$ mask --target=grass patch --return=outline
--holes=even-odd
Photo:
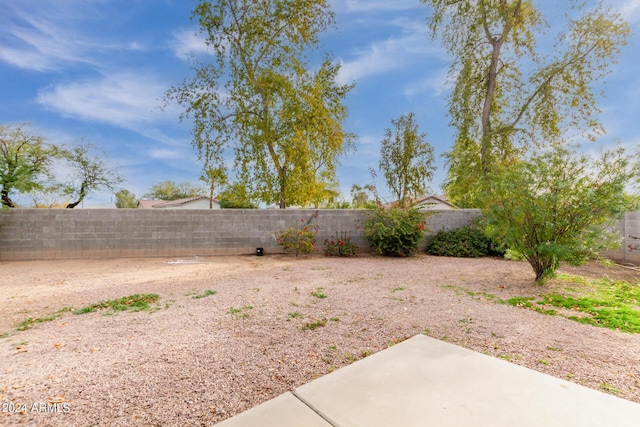
[[[60,317],[65,313],[74,310],[70,307],[64,307],[53,314],[49,316],[40,318],[36,318],[30,317],[21,322],[16,325],[16,331],[24,331],[33,328],[35,324],[53,321],[54,320]]]
[[[640,333],[640,285],[620,280],[604,279],[594,279],[578,276],[560,275],[558,279],[559,285],[559,292],[544,294],[536,298],[530,298],[524,306],[544,314],[559,315],[575,321],[581,323],[633,333]],[[506,301],[511,304],[514,299]],[[563,290],[562,285],[568,285]],[[561,309],[560,312],[553,308]]]
[[[214,295],[218,292],[213,290],[207,289],[201,294],[196,294],[192,296],[192,299],[199,299],[207,297],[213,295]]]
[[[97,311],[98,310],[109,309],[113,312],[124,311],[130,311],[134,312],[143,311],[148,311],[155,307],[151,306],[159,300],[159,294],[134,294],[117,299],[104,301],[78,309],[72,312],[75,314],[83,314]]]
[[[304,317],[303,314],[297,311],[296,312],[292,312],[288,313],[288,318],[287,320],[296,318],[300,318]]]
[[[253,309],[253,306],[248,305],[241,308],[237,308],[231,307],[228,312],[230,314],[234,315],[238,318],[245,319],[249,317],[249,315],[246,311]]]
[[[300,328],[304,331],[305,330],[313,330],[326,326],[327,322],[327,321],[328,320],[325,318],[311,322],[306,323]]]
[[[594,278],[560,274],[546,286],[551,292],[533,296],[523,296],[502,300],[493,295],[482,292],[473,292],[458,286],[442,286],[443,289],[453,291],[458,295],[467,295],[477,299],[485,299],[495,302],[532,310],[545,315],[561,316],[580,323],[613,329],[631,333],[640,333],[640,284],[606,278]]]
[[[315,290],[317,291],[312,291],[310,294],[315,297],[321,299],[327,298],[327,296],[328,295],[324,294],[324,289],[320,287]]]
[[[607,383],[601,383],[600,386],[601,389],[609,393],[614,394],[619,394],[620,392],[620,391],[609,384]]]

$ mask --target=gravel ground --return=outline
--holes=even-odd
[[[493,302],[488,295],[502,299],[539,293],[528,264],[494,259],[461,259],[420,256],[408,259],[392,259],[365,255],[351,260],[316,256],[298,259],[276,255],[182,259],[143,259],[0,262],[0,332],[10,332],[0,342],[0,425],[78,426],[166,426],[211,425],[412,336],[421,333],[640,403],[640,336],[587,325]],[[33,329],[16,333],[15,324],[29,317],[43,318],[69,305],[76,308],[137,293],[155,293],[161,295],[156,311],[140,312],[65,314],[55,320],[36,324]],[[640,273],[627,269],[592,264],[569,272],[598,277],[605,275],[640,282]],[[207,290],[216,294],[196,299]]]

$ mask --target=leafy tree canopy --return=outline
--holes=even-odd
[[[493,189],[484,202],[488,234],[523,256],[531,264],[538,282],[552,276],[562,261],[578,264],[606,249],[619,246],[619,237],[607,230],[606,226],[618,219],[628,210],[638,209],[638,199],[625,194],[625,188],[635,177],[624,150],[620,147],[604,152],[599,159],[594,160],[572,149],[558,147],[535,155],[525,161],[519,161],[511,168],[492,175]]]
[[[115,202],[117,208],[137,208],[137,200],[135,194],[131,193],[128,189],[123,189],[115,193],[116,200],[116,204]]]
[[[379,166],[383,173],[391,193],[402,207],[406,206],[408,200],[424,194],[428,188],[428,182],[432,179],[435,168],[433,147],[425,139],[427,135],[419,132],[414,114],[412,113],[391,121],[394,129],[387,129],[381,147],[381,158]]]
[[[605,131],[597,116],[599,110],[596,104],[597,86],[609,72],[629,34],[629,27],[619,14],[605,7],[603,1],[591,2],[566,1],[567,22],[553,40],[548,31],[553,28],[532,1],[518,0],[420,0],[432,9],[427,21],[433,37],[438,38],[454,59],[449,76],[454,86],[449,101],[451,124],[456,130],[456,138],[452,150],[447,154],[448,174],[445,190],[450,200],[460,207],[478,207],[484,192],[491,189],[491,172],[514,166],[529,148],[563,144],[566,139],[582,135],[593,139]],[[552,45],[552,49],[540,48]]]
[[[9,126],[0,125],[0,198],[2,207],[15,208],[16,204],[12,199],[13,193],[27,193],[33,191],[43,190],[52,176],[50,168],[59,152],[58,147],[46,143],[43,137],[32,133],[25,125]]]
[[[176,184],[174,181],[169,180],[156,183],[143,197],[158,200],[174,200],[204,195],[206,191],[187,182]]]
[[[116,187],[124,181],[115,169],[110,168],[104,161],[106,154],[97,152],[96,147],[89,143],[82,142],[82,143],[69,149],[62,149],[60,153],[63,159],[66,160],[70,172],[71,178],[69,182],[63,185],[63,194],[73,200],[67,204],[65,208],[73,208],[80,204],[91,192],[102,190],[108,190],[114,192]]]
[[[226,187],[218,196],[218,200],[221,208],[234,209],[257,209],[258,206],[248,193],[246,188],[242,183],[234,182]]]
[[[214,63],[194,63],[195,76],[178,87],[170,88],[166,99],[176,101],[186,108],[182,117],[193,117],[193,143],[202,158],[217,165],[226,150],[234,149],[236,177],[251,194],[250,198],[256,198],[266,203],[277,202],[282,209],[288,204],[304,205],[318,199],[335,177],[335,167],[339,158],[351,145],[353,137],[341,128],[347,113],[342,101],[352,86],[336,84],[336,78],[339,66],[326,57],[314,72],[308,70],[308,54],[318,41],[318,34],[333,25],[334,17],[327,0],[265,0],[260,2],[243,0],[223,0],[215,2],[200,1],[191,17],[199,26],[215,56]]]

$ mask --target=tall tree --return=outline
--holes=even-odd
[[[25,126],[8,126],[0,125],[0,192],[1,206],[12,208],[17,207],[11,197],[13,192],[25,193],[44,189],[45,183],[51,176],[50,168],[58,153],[58,148],[45,142],[43,138],[30,132]]]
[[[203,173],[200,178],[204,182],[208,184],[209,190],[209,208],[212,209],[213,207],[213,201],[215,189],[216,184],[223,185],[227,182],[227,176],[226,169],[222,167],[205,166]]]
[[[362,208],[368,205],[372,199],[375,200],[375,186],[372,184],[365,184],[363,187],[357,184],[353,184],[350,191],[352,198],[352,206],[355,208]]]
[[[347,113],[342,101],[352,86],[336,84],[336,78],[339,66],[326,57],[315,72],[308,71],[308,51],[318,43],[318,34],[334,23],[334,17],[327,0],[221,0],[216,2],[200,1],[191,18],[198,23],[217,60],[213,63],[195,63],[195,77],[168,91],[167,99],[176,101],[185,107],[183,117],[194,116],[193,143],[203,158],[218,158],[225,149],[234,148],[237,179],[257,198],[267,203],[277,202],[282,209],[288,204],[306,205],[324,191],[327,174],[333,180],[337,159],[350,146],[351,136],[341,128]]]
[[[387,129],[381,145],[381,159],[378,166],[384,175],[389,188],[401,207],[405,207],[408,200],[424,194],[428,187],[428,183],[432,178],[435,168],[433,147],[425,140],[426,134],[419,132],[414,114],[412,113],[390,121],[395,129]]]
[[[151,187],[148,193],[145,194],[144,197],[157,200],[175,200],[185,198],[200,196],[206,191],[202,189],[194,186],[187,182],[177,184],[173,181],[167,180],[158,183]]]
[[[106,190],[114,192],[116,187],[124,181],[115,169],[111,168],[102,160],[106,155],[104,152],[100,153],[95,153],[96,147],[89,143],[82,142],[82,143],[69,149],[61,150],[61,156],[68,162],[71,172],[71,181],[64,186],[64,194],[73,200],[67,204],[66,208],[74,208],[78,205],[92,192]]]
[[[116,208],[137,208],[137,200],[135,194],[131,193],[128,189],[123,189],[115,193],[116,200],[115,205],[116,203]]]
[[[550,26],[531,0],[420,0],[432,9],[427,21],[434,38],[439,38],[454,60],[450,73],[454,88],[449,100],[451,123],[456,128],[456,139],[452,150],[447,154],[448,176],[445,188],[448,196],[457,205],[466,207],[479,205],[480,194],[491,189],[490,176],[492,171],[511,166],[530,148],[544,144],[557,145],[578,134],[594,138],[603,132],[603,126],[597,118],[596,85],[609,72],[629,34],[629,27],[617,13],[603,7],[603,3],[569,1],[566,15],[571,17],[556,38],[552,53],[545,54],[537,47],[537,41],[550,41],[544,35]]]
[[[241,182],[234,182],[232,183],[228,183],[224,190],[218,196],[220,207],[224,209],[258,209],[257,205],[248,193],[246,188]]]

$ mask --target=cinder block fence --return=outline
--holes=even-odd
[[[132,209],[11,209],[0,211],[0,260],[10,260],[156,256],[160,257],[244,254],[255,254],[258,247],[263,247],[266,254],[282,252],[273,234],[308,221],[317,210],[154,210]],[[318,224],[317,248],[322,249],[323,241],[338,232],[347,232],[364,253],[370,249],[363,236],[361,227],[367,212],[363,210],[321,210],[311,224]],[[615,227],[625,239],[620,249],[606,252],[602,255],[620,262],[640,263],[640,212],[629,212]],[[428,218],[429,235],[433,235],[439,230],[457,228],[468,224],[482,213],[474,208],[436,212]]]
[[[198,256],[236,254],[256,254],[256,247],[263,247],[265,254],[282,252],[274,237],[274,233],[299,225],[303,219],[306,224],[317,210],[167,210],[117,209],[13,209],[0,211],[0,260],[54,259],[77,258],[172,256]],[[365,218],[366,210],[318,210],[318,216],[311,223],[319,226],[317,245],[320,250],[325,239],[330,239],[332,234],[343,231],[351,233],[352,241],[364,251],[369,251],[368,243],[363,237],[361,227]],[[432,234],[442,229],[451,229],[469,224],[473,217],[480,215],[479,210],[453,210],[437,212],[427,220]]]

